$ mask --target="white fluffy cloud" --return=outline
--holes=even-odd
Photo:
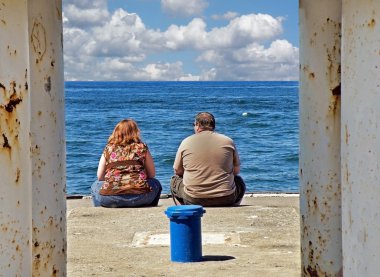
[[[196,16],[201,15],[203,11],[208,5],[207,1],[203,0],[185,0],[187,1],[181,0],[161,0],[161,5],[163,9],[166,13],[171,15],[174,16],[186,16],[184,17]]]
[[[66,0],[64,3],[64,22],[68,25],[85,28],[86,27],[102,24],[108,19],[109,13],[107,7],[107,2],[102,0],[96,0],[92,1],[88,0]]]
[[[248,14],[244,15],[230,14],[231,20],[223,27],[208,29],[206,20],[201,18],[194,18],[185,25],[171,25],[166,30],[148,29],[138,14],[129,12],[123,9],[118,9],[110,14],[104,0],[91,1],[87,0],[76,1],[72,0],[64,2],[64,42],[65,76],[67,80],[289,80],[298,78],[298,49],[285,40],[279,38],[283,31],[282,26],[283,18],[275,18],[266,14]],[[171,56],[181,57],[181,53],[187,53],[191,51],[198,56],[192,63],[199,68],[197,75],[195,68],[191,73],[184,70],[190,66],[184,64],[186,59],[164,59]],[[207,1],[189,1],[163,0],[161,4],[167,8],[180,4],[189,5],[188,10],[195,4],[206,5]],[[80,19],[78,14],[84,14]]]
[[[258,43],[252,43],[233,52],[222,50],[209,50],[201,55],[197,60],[213,65],[211,69],[205,71],[202,79],[207,80],[211,79],[216,80],[294,80],[298,74],[298,49],[285,40],[276,40],[271,43],[270,47],[266,48]]]
[[[219,20],[223,19],[226,20],[230,20],[235,18],[239,16],[240,15],[236,12],[229,11],[229,12],[224,13],[223,15],[219,15],[215,14],[210,17],[213,17],[211,18],[215,20]]]

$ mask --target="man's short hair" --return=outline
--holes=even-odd
[[[201,129],[208,130],[214,130],[216,124],[214,116],[211,113],[207,112],[201,112],[197,114],[195,118],[195,122]]]

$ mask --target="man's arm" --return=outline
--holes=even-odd
[[[240,172],[240,165],[234,165],[233,169],[233,173],[234,175],[238,175]]]
[[[177,151],[173,166],[174,172],[174,174],[179,176],[182,177],[184,173],[184,170],[182,156],[181,145]]]
[[[234,175],[238,175],[240,172],[240,158],[236,147],[234,144],[235,152],[234,150],[233,161],[233,173]]]

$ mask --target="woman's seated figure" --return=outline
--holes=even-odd
[[[155,167],[153,159],[147,145],[140,139],[140,131],[135,121],[131,119],[126,119],[119,122],[110,136],[101,156],[98,167],[97,174],[98,181],[94,182],[91,188],[91,192],[94,206],[113,207],[130,207],[157,206],[162,188],[160,182],[155,178]]]

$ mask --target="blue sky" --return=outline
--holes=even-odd
[[[71,80],[179,81],[199,80],[204,81],[223,81],[298,80],[298,0],[107,0],[63,0],[65,79]]]

